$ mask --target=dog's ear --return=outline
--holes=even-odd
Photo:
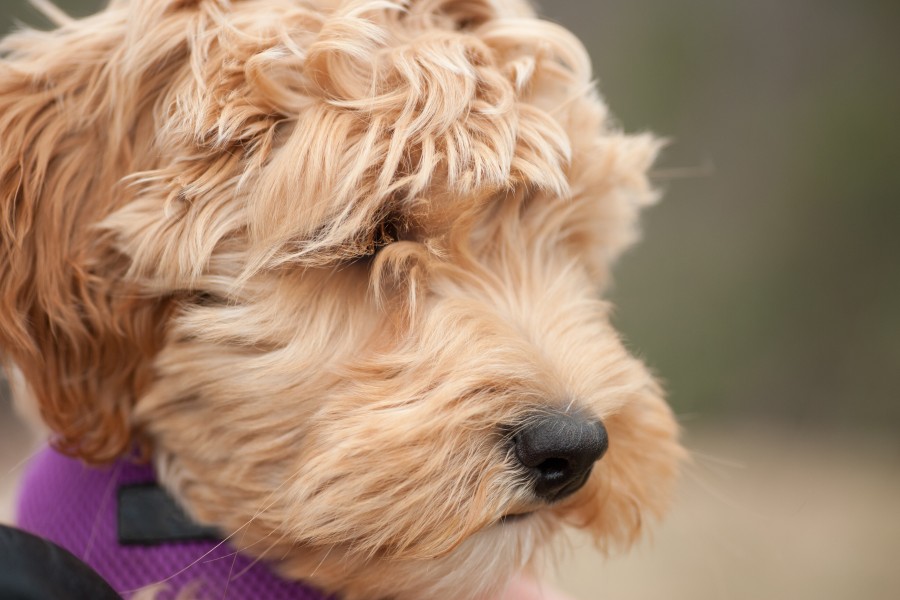
[[[142,151],[135,117],[149,97],[140,95],[155,82],[130,82],[119,74],[115,56],[128,44],[124,11],[111,11],[92,18],[89,24],[63,27],[51,32],[22,31],[2,41],[0,65],[0,355],[22,372],[28,390],[61,450],[94,461],[108,461],[131,448],[134,438],[130,420],[131,404],[149,377],[148,364],[159,345],[169,300],[140,295],[121,278],[128,264],[95,225],[123,199],[124,189],[116,184]],[[167,77],[166,62],[159,57],[178,56],[177,49],[160,47],[156,61],[146,68],[160,78]]]
[[[559,239],[584,261],[594,280],[604,289],[609,283],[611,269],[620,255],[640,237],[639,220],[641,210],[655,202],[658,196],[648,176],[648,172],[664,142],[648,134],[628,135],[611,126],[603,106],[595,102],[582,102],[571,109],[578,117],[579,128],[569,134],[573,144],[573,160],[569,170],[573,193],[570,199],[551,207],[536,206],[532,219],[544,230],[555,228],[559,233]]]

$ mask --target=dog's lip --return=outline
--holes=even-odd
[[[527,512],[513,513],[509,513],[501,517],[498,521],[499,524],[505,524],[513,522],[518,522],[534,514],[535,511],[525,511]]]

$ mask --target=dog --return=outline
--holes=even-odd
[[[113,0],[106,10],[78,21],[48,8],[60,26],[49,32],[22,30],[3,41],[0,82],[0,344],[25,400],[38,408],[56,449],[94,465],[138,454],[154,464],[161,483],[197,523],[214,526],[249,557],[260,557],[285,579],[306,581],[349,600],[485,599],[500,595],[514,575],[533,567],[565,524],[586,530],[603,552],[626,547],[667,510],[683,454],[676,422],[654,377],[625,347],[610,323],[611,306],[603,299],[613,262],[637,237],[638,212],[657,197],[646,175],[661,144],[650,135],[626,135],[615,126],[592,82],[588,55],[574,36],[518,0]]]

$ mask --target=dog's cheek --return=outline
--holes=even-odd
[[[479,449],[477,441],[459,440],[460,436],[436,427],[426,433],[411,431],[411,427],[396,427],[390,420],[361,414],[353,418],[316,419],[306,439],[295,481],[291,486],[291,507],[286,511],[298,515],[294,537],[314,545],[325,541],[352,545],[361,552],[370,552],[396,560],[427,560],[450,556],[472,535],[497,520],[502,513],[501,499],[505,491],[505,472],[489,448]],[[366,502],[348,503],[347,498],[364,498]]]

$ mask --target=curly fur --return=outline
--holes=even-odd
[[[501,590],[512,574],[531,564],[563,522],[589,529],[603,550],[635,540],[647,518],[664,512],[681,455],[673,418],[647,368],[630,356],[609,324],[609,306],[600,299],[613,260],[634,240],[637,212],[654,198],[645,176],[659,144],[650,136],[626,136],[613,126],[592,84],[586,51],[564,28],[539,20],[518,0],[113,0],[105,11],[47,32],[21,31],[3,41],[0,83],[0,345],[22,376],[59,448],[93,462],[110,461],[139,443],[154,456],[162,480],[198,520],[219,525],[244,551],[271,560],[286,576],[305,579],[353,598],[484,598]],[[543,506],[531,496],[511,455],[507,429],[553,407],[604,419],[611,447],[582,490],[559,505]],[[504,524],[503,515],[534,511],[534,515]]]

